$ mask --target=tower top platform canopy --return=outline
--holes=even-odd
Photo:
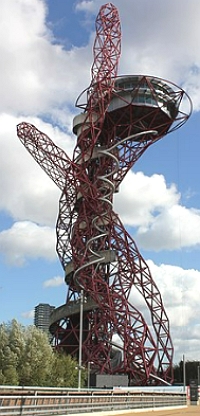
[[[125,76],[117,77],[115,81],[115,85],[111,102],[108,109],[109,113],[113,111],[131,104],[134,106],[139,106],[158,107],[169,117],[173,119],[177,116],[180,102],[180,88],[179,93],[163,80],[155,77],[139,75],[127,75]]]
[[[158,132],[154,137],[155,140],[178,128],[183,125],[190,115],[192,110],[192,105],[191,100],[184,90],[171,82],[157,77],[144,75],[123,75],[115,78],[114,86],[111,93],[111,100],[105,112],[104,124],[102,130],[102,134],[105,129],[114,131],[116,136],[123,138],[148,130],[154,130]],[[98,123],[99,100],[103,99],[100,94],[104,94],[104,88],[96,96],[96,105],[93,99],[93,116],[89,118],[87,104],[92,93],[95,98],[94,90],[98,90],[97,85],[95,84],[86,89],[81,93],[76,102],[76,106],[80,108],[83,112],[81,120],[86,118],[89,123]]]
[[[190,114],[192,109],[191,101],[188,95],[179,87],[172,83],[163,79],[152,76],[138,75],[125,75],[116,77],[110,103],[105,114],[104,126],[109,130],[113,129],[118,137],[124,138],[141,132],[142,131],[153,130],[158,133],[154,136],[154,141],[181,126],[186,121]],[[140,142],[144,137],[140,137]],[[146,135],[145,140],[149,139]]]

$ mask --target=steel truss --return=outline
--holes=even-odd
[[[145,385],[152,381],[156,384],[172,382],[173,377],[172,370],[173,348],[169,327],[169,322],[159,290],[151,275],[149,268],[139,251],[133,239],[125,229],[113,207],[113,195],[117,192],[124,177],[147,148],[169,132],[181,126],[189,117],[191,110],[189,98],[181,88],[162,79],[140,75],[117,77],[118,64],[121,51],[121,32],[118,12],[113,4],[109,3],[101,7],[96,20],[96,36],[94,44],[94,61],[91,72],[92,78],[90,86],[78,98],[76,105],[82,111],[74,118],[73,132],[78,136],[72,160],[43,133],[30,124],[24,122],[18,125],[18,136],[29,152],[62,191],[59,206],[59,214],[56,227],[57,235],[57,252],[65,272],[65,280],[68,288],[66,303],[55,310],[52,315],[50,329],[53,335],[55,348],[64,350],[78,360],[80,343],[80,316],[81,292],[83,296],[82,362],[85,366],[89,365],[92,372],[111,374],[129,374],[130,384]],[[133,289],[138,291],[149,313],[150,322],[144,318],[143,307],[137,308]],[[189,110],[180,110],[182,103],[189,102]]]

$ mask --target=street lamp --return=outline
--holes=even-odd
[[[185,360],[185,356],[183,353],[183,379],[184,393],[186,390],[186,371]]]
[[[80,317],[79,334],[79,354],[78,371],[78,387],[79,391],[81,387],[81,381],[82,363],[82,352],[83,334],[83,310],[84,294],[83,289],[81,289],[80,296]]]

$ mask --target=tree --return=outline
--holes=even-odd
[[[4,350],[4,358],[3,373],[6,380],[6,384],[13,385],[18,385],[18,381],[17,364],[17,358],[15,353],[11,350],[10,345],[7,345]]]
[[[24,331],[24,329],[22,325],[18,323],[14,318],[8,326],[7,324],[8,341],[10,352],[13,356],[14,360],[13,366],[11,363],[11,357],[8,361],[10,364],[9,370],[9,374],[11,374],[13,378],[13,385],[17,385],[19,381],[19,377],[20,369],[23,364],[23,363],[22,359],[25,346]],[[8,374],[6,376],[7,380],[9,379]],[[14,375],[15,372],[15,377]],[[14,382],[15,379],[15,384]]]
[[[16,356],[14,352],[10,349],[9,334],[8,328],[5,324],[1,324],[3,325],[0,325],[0,380],[1,384],[5,384],[14,385],[18,384],[18,377],[16,367]]]
[[[8,344],[8,334],[6,330],[6,326],[5,324],[1,324],[0,327],[0,369],[1,371],[4,365],[5,359],[4,352],[5,354],[5,348]]]
[[[50,380],[51,386],[55,386],[66,387],[64,386],[73,387],[77,387],[78,378],[77,377],[77,362],[72,359],[69,355],[67,355],[63,352],[54,352],[53,359],[52,367],[51,376]]]
[[[78,363],[63,351],[59,353],[53,350],[49,343],[47,334],[34,326],[24,327],[14,320],[9,323],[0,325],[0,384],[17,385],[67,387],[77,387],[78,383]],[[82,370],[82,386],[86,377],[86,373]]]
[[[25,331],[25,328],[14,319],[13,319],[10,325],[9,324],[7,328],[8,332],[8,336],[9,338],[8,340],[11,351],[15,354],[17,363],[17,366],[21,364],[20,363],[21,357],[25,347],[25,339],[24,335]]]
[[[20,369],[20,374],[19,381],[20,385],[47,386],[51,373],[53,356],[53,352],[48,340],[47,334],[33,326],[28,327],[25,333],[25,347],[23,351],[22,360],[23,364]]]
[[[189,385],[191,380],[197,380],[198,378],[198,368],[200,364],[199,361],[194,361],[186,361],[185,364],[185,369],[186,381],[185,379],[186,385]],[[179,364],[175,365],[174,368],[174,382],[183,384],[184,380],[183,379],[183,372],[184,374],[183,367],[183,361],[180,361]]]
[[[0,372],[0,385],[5,385],[6,383],[6,378],[3,373],[1,369]]]

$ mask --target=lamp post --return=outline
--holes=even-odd
[[[80,293],[80,317],[79,334],[79,354],[78,371],[78,387],[79,391],[81,387],[81,380],[82,362],[82,351],[83,333],[83,309],[84,295],[83,288]]]
[[[184,393],[186,390],[186,374],[185,359],[185,355],[183,355],[183,379]]]
[[[89,390],[90,386],[90,361],[88,361],[88,367],[87,371],[88,369],[88,373],[87,376],[88,374],[87,386]]]

